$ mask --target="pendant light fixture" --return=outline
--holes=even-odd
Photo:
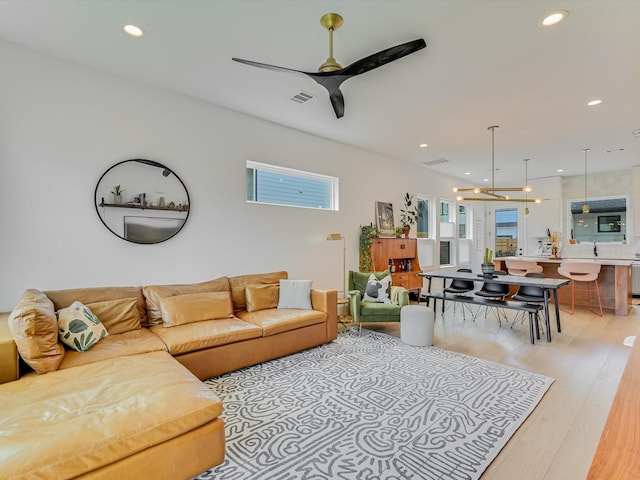
[[[456,199],[459,201],[497,201],[520,202],[529,202],[541,203],[542,199],[528,199],[526,194],[532,192],[532,187],[527,185],[523,187],[495,187],[494,179],[495,171],[495,129],[500,127],[496,125],[488,127],[491,132],[491,188],[486,187],[482,188],[478,187],[474,188],[453,188],[454,192],[458,193]],[[507,195],[503,195],[495,192],[525,192],[525,198],[511,198]],[[475,194],[482,194],[486,197],[465,197],[460,194],[462,192],[472,192]]]
[[[531,191],[532,191],[532,187],[528,185],[528,163],[529,159],[524,159],[525,167],[525,185],[524,189],[525,193],[525,201],[527,201],[527,193]],[[524,215],[525,216],[529,216],[530,212],[527,206],[525,206]]]
[[[582,212],[584,213],[588,213],[590,212],[590,208],[587,202],[587,154],[590,150],[589,148],[585,148],[584,150],[583,148],[584,154],[584,171],[585,169],[584,178],[584,203],[582,208]]]

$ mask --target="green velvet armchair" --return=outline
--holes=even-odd
[[[379,281],[389,275],[389,270],[381,272],[359,272],[349,271],[348,283],[350,303],[350,312],[354,322],[358,323],[377,322],[400,322],[400,311],[402,307],[409,304],[409,291],[402,287],[396,286],[390,286],[390,303],[380,303],[364,301],[369,276],[373,273]]]

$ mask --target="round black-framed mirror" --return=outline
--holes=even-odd
[[[107,229],[117,236],[129,242],[141,244],[154,244],[163,242],[175,236],[183,227],[189,215],[190,209],[190,200],[188,192],[183,182],[170,168],[156,161],[144,159],[130,159],[116,163],[105,171],[97,182],[94,194],[94,202],[98,216]]]

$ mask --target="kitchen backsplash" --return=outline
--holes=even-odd
[[[610,259],[636,259],[636,252],[640,257],[640,242],[631,242],[626,244],[598,243],[596,245],[598,257]],[[592,241],[588,243],[572,244],[564,244],[561,251],[561,257],[584,258],[594,258],[594,245]]]

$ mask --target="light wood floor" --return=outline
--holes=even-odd
[[[585,480],[630,350],[622,344],[625,337],[639,333],[640,321],[640,306],[634,306],[628,317],[616,316],[607,310],[602,318],[584,309],[570,315],[561,311],[562,333],[558,334],[552,325],[552,343],[547,343],[543,334],[542,340],[534,345],[529,344],[528,323],[500,326],[492,314],[485,320],[481,314],[474,324],[468,314],[465,322],[458,303],[456,315],[449,306],[443,319],[438,311],[435,324],[434,346],[553,377],[555,381],[537,407],[500,453],[481,478],[483,480]],[[368,323],[364,328],[400,337],[399,323]],[[509,319],[514,317],[515,312],[507,312]]]

